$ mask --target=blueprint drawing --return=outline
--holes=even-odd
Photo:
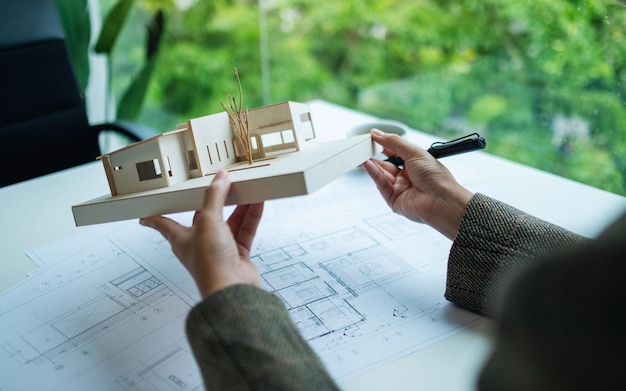
[[[52,265],[34,273],[32,277],[0,295],[0,390],[40,389],[143,390],[164,390],[201,389],[202,382],[182,330],[184,319],[190,308],[189,299],[176,294],[156,276],[144,268],[110,241],[105,238],[75,252],[65,245],[50,252],[62,255],[66,251],[72,254],[63,260],[50,260]]]
[[[303,336],[318,354],[333,376],[340,382],[416,351],[481,321],[481,317],[453,306],[444,299],[446,264],[450,241],[426,226],[412,222],[391,212],[364,172],[355,170],[311,195],[267,202],[264,215],[252,251],[252,259],[261,273],[262,287],[280,298]],[[192,278],[174,256],[167,242],[155,231],[141,226],[135,221],[95,227],[79,232],[76,236],[32,250],[28,255],[42,265],[23,282],[0,294],[0,390],[45,389],[82,390],[202,390],[202,380],[184,333],[185,316],[200,298]],[[193,214],[183,213],[172,217],[188,225]]]

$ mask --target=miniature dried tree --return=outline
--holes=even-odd
[[[221,104],[227,113],[234,133],[245,153],[249,164],[253,164],[248,117],[248,109],[246,105],[245,109],[242,104],[242,89],[237,67],[234,68],[234,73],[237,79],[239,94],[239,102],[237,105],[237,100],[226,91],[226,94],[229,106],[228,108],[223,102]]]

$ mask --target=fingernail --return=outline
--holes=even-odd
[[[152,227],[151,226],[146,220],[142,218],[143,219],[139,219],[139,221],[140,225],[148,227]]]
[[[217,172],[214,178],[214,180],[221,180],[225,179],[228,175],[228,172],[224,170],[221,170]]]
[[[384,134],[385,133],[380,130],[376,128],[372,128],[374,129],[371,129],[371,133],[377,136],[383,136]]]

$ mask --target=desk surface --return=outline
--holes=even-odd
[[[587,236],[595,236],[626,208],[626,199],[622,197],[490,155],[488,151],[447,158],[444,163],[470,190],[482,192],[541,218]],[[70,206],[108,193],[107,181],[99,162],[86,165],[0,189],[0,200],[2,264],[3,271],[0,275],[0,290],[5,289],[19,281],[36,266],[23,254],[27,250],[76,232]],[[487,321],[477,326],[341,385],[346,389],[380,389],[387,386],[396,389],[431,389],[464,390],[473,389],[473,382],[484,358],[489,350],[489,330],[492,322]],[[311,105],[317,134],[321,140],[343,137],[352,127],[376,120],[376,118],[322,101],[312,101]],[[431,136],[418,132],[410,132],[406,138],[425,148],[436,139]],[[473,178],[459,178],[467,173],[468,166],[474,174]]]

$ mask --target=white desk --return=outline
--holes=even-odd
[[[460,156],[447,158],[443,162],[456,176],[472,190],[480,191],[544,219],[561,225],[575,232],[589,236],[596,236],[606,224],[626,209],[625,198],[495,157],[483,151]],[[0,210],[1,226],[0,247],[3,251],[0,278],[0,291],[21,280],[35,265],[24,255],[25,251],[76,232],[70,206],[99,196],[108,192],[107,182],[100,162],[93,163],[0,189]],[[347,390],[384,389],[470,390],[483,360],[489,350],[489,329],[492,322],[486,322],[342,385]],[[312,101],[311,105],[317,133],[320,139],[343,137],[348,130],[357,125],[377,119],[322,101]],[[412,132],[406,138],[426,148],[435,138],[418,132]],[[469,170],[475,175],[471,178],[462,178]]]

